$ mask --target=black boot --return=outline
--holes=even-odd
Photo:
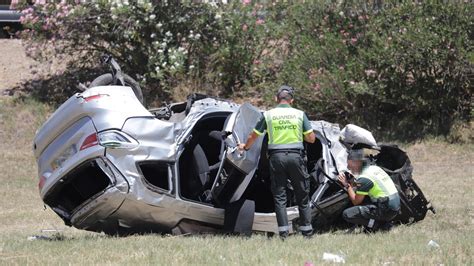
[[[301,232],[303,236],[303,237],[307,238],[311,238],[313,235],[313,230],[309,230],[307,231],[301,231]]]
[[[283,231],[279,232],[279,235],[282,240],[286,239],[288,237],[289,233],[288,231]]]
[[[377,231],[376,229],[365,226],[364,227],[363,232],[367,234],[372,234],[376,232]]]
[[[394,226],[392,222],[387,222],[385,223],[381,225],[380,224],[379,230],[385,232],[387,232],[391,230]]]

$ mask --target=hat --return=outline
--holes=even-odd
[[[347,159],[350,160],[364,160],[364,153],[363,149],[358,149],[352,150],[352,149],[348,151],[348,155]]]
[[[277,97],[280,98],[280,94],[284,92],[285,92],[292,98],[294,98],[294,88],[291,87],[286,85],[282,85],[284,86],[281,86],[278,90],[276,94]]]

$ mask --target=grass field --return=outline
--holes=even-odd
[[[447,265],[473,265],[474,223],[473,199],[474,169],[474,144],[450,144],[435,140],[409,145],[402,145],[410,157],[414,166],[414,178],[437,209],[437,215],[429,213],[425,220],[410,226],[401,226],[386,234],[367,235],[363,234],[348,235],[338,232],[321,234],[310,239],[294,236],[283,242],[276,238],[268,239],[262,235],[255,235],[250,238],[211,236],[177,236],[145,235],[119,238],[69,228],[49,209],[45,210],[38,194],[36,166],[31,147],[35,131],[52,110],[46,106],[32,101],[20,102],[5,97],[0,100],[0,265],[15,265],[75,264],[79,265],[104,264],[213,265],[233,264],[244,265],[302,265],[306,262],[311,262],[315,265],[326,263],[322,258],[324,252],[344,255],[346,263],[364,265],[392,265],[412,264]],[[35,234],[53,237],[53,241],[27,239]],[[433,249],[427,245],[431,239],[441,246]],[[44,229],[54,229],[58,232],[49,232]]]

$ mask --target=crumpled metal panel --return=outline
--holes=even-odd
[[[168,161],[175,160],[176,152],[175,136],[177,135],[178,131],[175,123],[167,122],[152,118],[140,118],[135,117],[127,120],[123,126],[122,131],[128,134],[135,139],[139,141],[139,146],[136,150],[113,150],[114,154],[120,151],[124,154],[116,154],[119,156],[134,155],[136,161],[155,160],[161,160]]]
[[[56,110],[37,132],[34,142],[34,154],[37,159],[47,146],[60,134],[74,123],[84,117],[89,117],[94,121],[94,125],[97,131],[101,131],[106,129],[121,128],[126,120],[131,117],[152,117],[151,113],[138,101],[130,87],[118,86],[103,86],[89,89],[82,93],[77,93],[71,97]],[[96,99],[92,98],[86,99],[86,98],[95,96],[100,97]]]
[[[83,117],[73,124],[68,128],[48,145],[37,159],[38,171],[38,176],[41,176],[45,179],[43,187],[40,187],[40,194],[43,199],[45,194],[66,174],[74,169],[85,161],[98,157],[104,154],[104,148],[98,145],[84,150],[80,150],[81,144],[88,135],[96,132],[92,120],[88,117]],[[63,163],[58,163],[59,160]],[[67,153],[67,157],[64,153]]]
[[[233,132],[228,137],[230,143],[235,146],[239,143],[245,143],[249,134],[253,129],[262,115],[261,111],[247,103],[244,103],[236,114],[234,123],[232,123],[231,128],[225,128],[226,131]],[[242,154],[235,150],[228,150],[226,157],[238,168],[248,174],[256,168],[260,157],[260,152],[263,140],[263,137],[259,137],[255,142],[250,150]]]
[[[311,121],[312,128],[315,130],[316,136],[323,146],[323,157],[326,163],[325,168],[325,172],[330,174],[339,172],[343,170],[347,169],[347,153],[346,149],[339,140],[340,136],[340,129],[338,124],[330,123],[326,121],[320,120],[322,121]],[[331,163],[334,160],[335,165]]]
[[[111,187],[98,197],[88,202],[84,205],[80,207],[78,211],[75,213],[71,219],[72,224],[79,228],[86,229],[93,229],[96,225],[98,221],[107,219],[110,215],[114,213],[122,204],[125,198],[126,193],[121,192],[117,187]]]
[[[167,232],[178,226],[181,221],[194,221],[201,225],[208,225],[220,231],[224,223],[224,218],[225,210],[208,205],[188,201],[178,200],[170,196],[164,196],[159,205],[146,204],[147,202],[131,198],[127,198],[119,209],[108,218],[110,220],[120,221],[120,226],[127,228],[155,228]],[[278,232],[275,213],[255,213],[252,230],[264,232]],[[290,228],[292,228],[292,221],[299,216],[298,207],[287,207]],[[178,231],[183,234],[186,233],[199,233],[198,229],[188,228],[184,228]],[[210,232],[205,228],[203,228],[202,232]],[[91,219],[91,221],[97,220],[98,216],[96,219]],[[90,230],[94,228],[87,228]]]
[[[241,105],[231,102],[227,101],[223,101],[211,98],[205,98],[194,103],[189,113],[180,125],[182,130],[178,133],[176,141],[178,145],[182,144],[186,139],[189,135],[197,121],[207,114],[211,114],[216,112],[227,113],[232,113],[238,110]]]
[[[181,198],[179,192],[179,171],[177,162],[196,123],[204,117],[218,114],[233,115],[237,124],[232,131],[238,137],[234,144],[245,140],[247,135],[253,128],[261,114],[259,110],[249,105],[243,105],[239,117],[236,113],[239,109],[240,105],[228,101],[206,98],[195,102],[183,120],[170,122],[157,119],[140,104],[130,88],[108,86],[89,89],[81,95],[77,94],[60,107],[39,131],[35,141],[37,149],[34,154],[39,155],[47,146],[52,141],[73,123],[85,116],[90,117],[98,131],[118,128],[140,143],[137,147],[128,149],[96,147],[102,151],[110,164],[118,181],[113,187],[108,189],[76,210],[71,220],[75,227],[96,231],[112,231],[120,228],[135,228],[152,229],[167,232],[177,227],[176,231],[183,232],[194,222],[219,229],[224,223],[224,209],[218,208],[206,203]],[[339,141],[340,126],[323,121],[312,121],[311,124],[323,146],[323,153],[325,172],[330,173],[346,168],[345,149]],[[141,161],[165,161],[170,178],[169,190],[153,187],[146,183],[137,165]],[[255,213],[253,230],[258,231],[277,232],[275,213]],[[262,138],[247,155],[251,165],[257,165]],[[229,151],[230,160],[237,166],[241,167],[253,176],[253,171],[234,158],[236,151]],[[298,217],[298,211],[296,206],[287,209],[290,221]],[[238,199],[248,184],[243,184],[240,189],[233,195],[232,200]],[[105,95],[98,100],[85,102],[84,96]],[[178,227],[182,221],[184,226]],[[228,121],[229,126],[234,121]]]
[[[271,232],[278,233],[278,226],[276,220],[276,215],[273,211],[273,213],[255,213],[253,227],[252,225],[252,230],[256,231],[267,232]],[[289,232],[292,233],[294,232],[293,227],[293,220],[299,217],[299,213],[297,205],[296,206],[286,208],[287,213],[288,217],[288,224],[290,229]]]
[[[125,199],[127,194],[129,191],[129,184],[125,178],[113,164],[105,158],[101,157],[96,159],[100,168],[104,171],[111,181],[112,185],[99,195],[86,202],[74,212],[71,218],[71,223],[75,225],[79,228],[87,229],[91,227],[94,227],[97,221],[104,220],[117,210],[121,205]]]
[[[175,166],[179,148],[178,143],[182,143],[190,134],[195,123],[205,116],[216,112],[231,113],[236,111],[240,105],[228,102],[207,98],[195,102],[189,113],[182,122],[167,122],[152,118],[129,118],[121,130],[139,141],[139,147],[133,150],[107,149],[107,157],[123,174],[130,186],[130,190],[121,206],[107,220],[117,221],[106,223],[98,222],[97,226],[103,229],[104,224],[114,225],[118,224],[122,227],[129,228],[137,227],[156,228],[166,231],[178,225],[181,220],[186,219],[222,226],[224,217],[224,210],[212,206],[181,199],[177,193],[178,172]],[[142,161],[154,161],[152,160],[166,161],[170,163],[170,170],[172,178],[171,188],[169,192],[150,189],[144,181],[137,168],[137,162]],[[99,221],[106,218],[100,217],[87,216],[87,220],[91,221],[95,220]],[[88,230],[93,230],[93,226],[87,224]],[[78,224],[86,221],[77,219]],[[81,223],[74,226],[82,227]]]

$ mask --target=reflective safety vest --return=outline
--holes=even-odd
[[[391,196],[398,195],[398,192],[392,180],[388,174],[379,167],[374,165],[364,167],[364,168],[358,178],[366,178],[372,181],[373,187],[369,190],[368,194],[372,201],[376,201],[378,199],[383,197],[387,197],[392,198]]]
[[[268,141],[268,149],[304,149],[303,142],[303,126],[304,112],[294,108],[278,107],[264,112],[265,120],[267,125]]]

